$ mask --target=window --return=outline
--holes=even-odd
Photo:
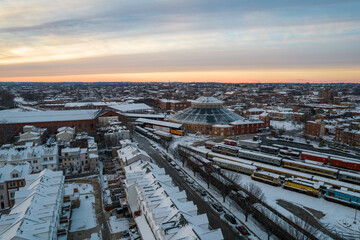
[[[20,176],[16,173],[14,173],[13,175],[12,173],[12,178],[18,178]]]
[[[48,160],[46,156],[45,158],[44,156],[43,161],[47,161]]]
[[[16,187],[17,186],[16,182],[10,182],[8,186],[11,187]]]
[[[0,190],[3,190],[4,189],[4,185],[0,185]]]
[[[52,161],[53,159],[53,157],[49,157],[49,160]]]
[[[15,196],[15,190],[14,192],[10,192],[10,199],[13,199]]]
[[[2,194],[0,194],[0,200],[3,200],[4,199],[4,195]]]
[[[21,186],[24,186],[24,182],[22,180],[20,183]]]
[[[33,160],[33,163],[37,163],[37,160]]]

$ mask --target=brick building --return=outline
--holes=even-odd
[[[321,121],[307,121],[306,123],[305,130],[305,134],[317,137],[320,137],[324,135],[325,133],[325,124]]]
[[[79,132],[90,132],[95,131],[98,126],[99,119],[114,118],[120,115],[114,111],[86,109],[88,110],[75,110],[53,111],[40,111],[18,112],[8,112],[0,113],[0,129],[13,129],[15,135],[21,132],[22,128],[27,125],[31,125],[38,128],[46,128],[49,134],[55,134],[58,128],[66,126],[74,128]]]
[[[270,118],[265,121],[258,119],[247,119],[231,111],[223,106],[223,102],[213,97],[208,96],[205,92],[205,96],[199,98],[191,102],[191,107],[177,114],[170,116],[169,121],[177,123],[181,123],[186,131],[191,132],[213,135],[225,137],[235,135],[254,133],[258,132],[261,129],[270,126]]]
[[[187,100],[182,101],[176,100],[160,99],[159,101],[160,107],[161,109],[166,110],[172,110],[176,111],[183,110],[191,106],[191,102],[185,101]]]
[[[341,143],[345,143],[354,146],[360,146],[360,130],[351,129],[347,128],[343,129],[344,128],[337,128],[335,131],[335,140],[341,142]]]

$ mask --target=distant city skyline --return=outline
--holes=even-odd
[[[44,82],[61,81],[78,82],[125,81],[144,82],[148,81],[165,82],[288,82],[301,83],[360,82],[360,1],[332,0],[304,1],[266,0],[240,1],[203,0],[199,1],[148,1],[80,0],[74,1],[15,0],[0,2],[0,82]]]

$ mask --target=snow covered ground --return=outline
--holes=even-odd
[[[129,222],[128,219],[124,218],[118,218],[115,216],[111,216],[109,219],[109,224],[111,232],[112,233],[116,233],[121,232],[125,230],[128,230],[129,226]]]
[[[84,239],[87,240],[101,240],[102,239],[101,236],[101,232],[99,233],[94,233],[90,235],[92,236],[88,239]]]
[[[80,194],[85,194],[94,193],[93,186],[91,184],[79,183],[67,183],[69,184],[65,184],[65,188],[67,189],[67,188],[71,189],[76,188],[78,189]]]
[[[75,208],[72,210],[71,225],[70,232],[73,232],[85,230],[93,228],[97,226],[96,219],[95,211],[94,207],[95,203],[95,198],[93,194],[87,194],[83,195],[80,195],[80,206],[79,208]]]
[[[298,124],[294,122],[290,121],[281,121],[271,120],[270,122],[270,126],[274,127],[276,129],[283,129],[287,131],[297,130],[301,130],[305,127],[304,126],[303,124]]]
[[[317,198],[313,197],[300,193],[287,190],[280,187],[277,187],[260,182],[256,182],[252,180],[250,176],[245,175],[241,174],[241,178],[238,183],[245,184],[251,182],[255,182],[262,190],[265,195],[265,202],[273,207],[285,216],[290,216],[293,214],[288,211],[277,204],[277,200],[285,200],[303,208],[305,207],[313,209],[321,212],[326,215],[319,220],[322,224],[326,226],[327,225],[331,228],[335,228],[340,232],[344,232],[349,234],[356,233],[356,231],[350,229],[345,227],[341,224],[339,224],[339,221],[343,222],[344,220],[347,222],[352,223],[354,219],[355,213],[355,209],[348,207],[332,202],[326,200],[322,198]],[[357,234],[360,234],[360,229],[357,230]],[[360,226],[360,223],[357,224]]]

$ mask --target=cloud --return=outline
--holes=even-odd
[[[331,1],[327,0],[317,1],[287,1],[283,0],[269,1],[254,0],[250,1],[237,1],[203,0],[199,1],[161,0],[152,1],[108,0],[56,0],[52,1],[42,0],[6,0],[0,2],[0,76],[35,76],[49,74],[93,73],[160,71],[184,71],[200,69],[204,70],[245,68],[252,69],[279,67],[283,68],[332,66],[353,67],[359,64],[360,17],[358,13],[360,9],[360,3],[352,1]]]

